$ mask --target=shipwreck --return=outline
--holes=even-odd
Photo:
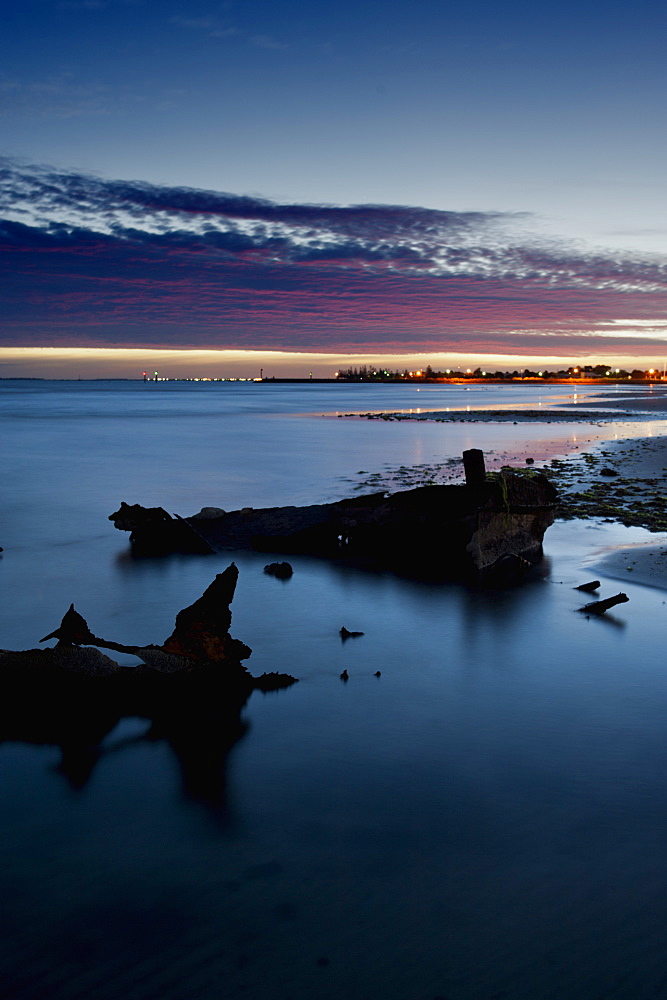
[[[0,668],[6,679],[14,671],[24,678],[39,679],[42,674],[49,680],[77,675],[102,681],[108,701],[134,699],[138,708],[143,697],[153,698],[154,691],[160,693],[195,683],[221,682],[226,693],[234,692],[245,698],[255,689],[266,691],[293,684],[296,678],[282,674],[265,674],[254,678],[242,662],[251,655],[252,649],[229,633],[232,617],[230,607],[238,580],[238,569],[233,562],[223,572],[218,574],[202,595],[191,605],[178,612],[173,632],[160,644],[137,645],[123,644],[97,636],[91,631],[85,618],[70,605],[57,628],[40,639],[40,644],[56,638],[56,646],[19,651],[0,650]],[[124,667],[101,650],[108,650],[137,657],[142,665],[131,668]]]
[[[352,561],[375,568],[386,568],[424,577],[472,579],[495,583],[515,582],[542,559],[544,533],[554,519],[556,488],[540,473],[521,474],[508,468],[487,477],[483,453],[474,448],[463,453],[465,484],[424,486],[391,494],[379,492],[323,504],[226,511],[209,507],[190,517],[171,516],[164,508],[150,508],[124,503],[109,518],[119,530],[128,530],[135,555],[155,555],[171,553],[220,553],[226,550],[250,550],[286,554],[299,554]]]

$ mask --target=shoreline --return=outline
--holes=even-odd
[[[596,519],[644,528],[656,534],[656,540],[600,551],[591,557],[590,570],[614,579],[667,590],[667,398],[661,396],[650,399],[650,412],[646,399],[600,400],[600,412],[587,400],[587,409],[575,413],[571,410],[488,410],[405,413],[345,414],[356,419],[415,420],[448,423],[529,423],[568,425],[581,423],[593,432],[591,437],[575,444],[556,434],[527,448],[521,445],[511,454],[485,454],[489,470],[514,463],[526,463],[526,468],[544,474],[558,487],[561,498],[559,519]],[[402,467],[385,475],[375,473],[354,488],[370,487],[383,488],[385,482],[391,482],[391,489],[413,487],[431,481],[454,482],[462,476],[462,460],[450,458],[440,466]],[[656,436],[648,426],[659,420],[666,423]],[[640,403],[636,409],[629,408],[632,402]],[[608,407],[617,412],[605,413]]]
[[[625,581],[667,591],[667,435],[608,442],[606,449],[598,446],[596,458],[607,460],[610,468],[616,468],[622,474],[613,478],[617,489],[626,490],[626,500],[616,514],[608,518],[629,525],[638,525],[656,533],[656,540],[603,549],[593,555],[589,566],[593,571],[619,581]],[[600,491],[595,489],[601,482],[599,466],[591,465],[587,483],[582,481],[589,496],[584,498],[590,512],[579,510],[574,516],[591,517],[590,507],[597,502]],[[607,514],[599,513],[599,517],[605,518]],[[610,482],[608,490],[614,489]]]

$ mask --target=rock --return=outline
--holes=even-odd
[[[600,470],[600,475],[602,476],[611,477],[618,476],[619,473],[614,468],[606,467]]]
[[[293,569],[289,562],[275,562],[269,564],[264,567],[264,573],[268,574],[280,579],[289,579],[293,574]]]
[[[10,670],[17,670],[23,672],[26,679],[31,675],[38,675],[42,672],[65,671],[84,677],[108,677],[115,674],[122,669],[119,664],[95,648],[74,646],[67,644],[59,643],[54,648],[34,649],[20,651],[0,650],[0,674]],[[34,696],[38,698],[38,692],[35,688]]]
[[[98,649],[91,647],[72,647],[59,642],[53,649],[43,651],[49,653],[52,664],[68,670],[75,670],[77,673],[92,677],[110,676],[123,669],[113,660]]]
[[[162,673],[170,674],[189,669],[192,667],[192,663],[187,657],[173,653],[166,652],[163,648],[156,646],[147,646],[143,647],[137,647],[134,655],[141,659],[146,666],[152,670]]]
[[[344,640],[355,637],[362,637],[365,633],[361,631],[350,631],[343,626],[339,631],[340,636]]]

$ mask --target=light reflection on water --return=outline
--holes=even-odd
[[[108,736],[86,783],[77,791],[57,769],[59,750],[16,742],[1,746],[3,837],[1,948],[5,982],[13,999],[211,998],[369,997],[373,1000],[465,1000],[660,996],[665,888],[667,682],[663,650],[664,593],[624,584],[631,601],[600,622],[576,614],[591,549],[648,536],[644,532],[596,523],[564,523],[548,529],[546,575],[514,591],[483,592],[451,584],[427,584],[296,556],[294,577],[286,584],[262,573],[266,556],[231,553],[241,569],[231,632],[251,645],[250,671],[281,670],[298,675],[299,684],[274,696],[253,694],[229,740],[214,721],[192,746],[173,732],[148,738],[142,720],[126,719]],[[98,429],[81,420],[69,454],[34,445],[37,467],[16,456],[6,463],[13,506],[5,555],[0,569],[8,584],[1,645],[26,647],[55,625],[72,598],[97,633],[122,641],[161,641],[171,630],[175,612],[198,596],[228,558],[128,559],[125,539],[103,520],[118,500],[108,490],[141,482],[137,441],[160,440],[139,416],[130,440],[110,414]],[[290,421],[293,448],[312,448],[312,486],[333,489],[315,445],[342,437],[357,469],[359,452],[377,463],[407,460],[415,447],[435,450],[435,439],[391,426],[378,435],[363,423],[349,439],[337,420],[327,438],[310,437],[309,421]],[[177,428],[145,464],[145,479],[158,504],[161,480],[165,493],[209,503],[208,484],[225,482],[226,468],[183,485],[191,471],[186,444],[214,431],[208,415],[191,435]],[[261,479],[257,448],[237,461],[237,475],[266,500],[273,483]],[[338,631],[343,624],[366,635],[342,644]],[[343,468],[344,448],[334,449],[329,472]],[[466,429],[474,444],[485,439],[483,427]],[[604,579],[601,597],[617,592],[619,584]],[[108,449],[104,461],[92,457],[101,439]],[[47,522],[32,532],[38,510]]]

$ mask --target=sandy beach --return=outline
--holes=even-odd
[[[627,491],[624,508],[618,517],[626,523],[640,524],[654,531],[653,516],[663,517],[667,511],[667,436],[611,441],[602,449],[609,459],[609,467],[617,470],[625,483]],[[667,535],[661,532],[656,534],[656,541],[608,550],[591,564],[591,568],[618,580],[626,580],[667,590]],[[599,479],[599,466],[589,477],[589,486]]]

